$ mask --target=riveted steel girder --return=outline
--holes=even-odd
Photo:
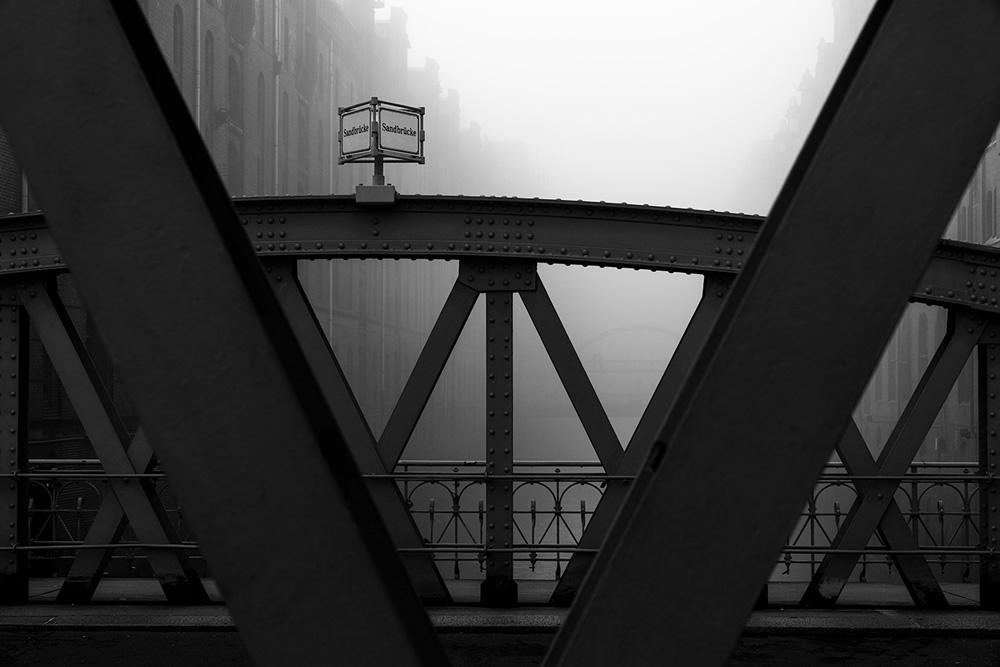
[[[342,196],[314,197],[238,198],[232,202],[244,214],[245,228],[259,255],[292,259],[344,258],[396,259],[502,259],[674,271],[711,275],[733,275],[741,271],[740,260],[752,246],[763,220],[757,216],[655,207],[501,198],[424,196],[399,196],[394,206],[378,208],[381,221],[391,211],[395,233],[411,240],[378,242],[371,232],[387,233],[385,226],[371,225],[371,209]],[[955,241],[940,241],[922,277],[910,296],[911,301],[946,307],[959,305],[1000,315],[1000,249]],[[62,257],[41,213],[13,214],[0,218],[0,274],[67,270]],[[531,253],[504,251],[502,245],[470,241],[465,238],[467,211],[529,211],[542,211],[530,234],[545,234],[543,254],[533,245]],[[583,223],[593,228],[592,238],[606,243],[581,244],[577,226]],[[577,252],[562,254],[559,249],[575,244]]]
[[[237,219],[224,188],[138,5],[132,0],[83,0],[72,3],[0,2],[0,88],[19,92],[0,99],[0,118],[43,206],[80,292],[191,522],[255,663],[262,665],[319,664],[330,662],[406,665],[444,664],[446,660],[320,388]]]
[[[765,582],[791,526],[830,455],[912,291],[918,281],[1000,115],[1000,41],[1000,5],[984,0],[956,4],[930,0],[882,1],[875,6],[725,304],[612,529],[545,661],[551,665],[659,664],[723,664]]]
[[[978,491],[980,548],[986,553],[980,558],[980,606],[985,609],[996,611],[1000,610],[1000,510],[1000,481],[997,476],[1000,463],[1000,396],[1000,322],[994,320],[989,323],[978,348],[979,396],[979,473],[988,477],[987,481],[981,484]]]
[[[0,533],[0,604],[25,603],[28,599],[29,589],[27,551],[19,548],[29,542],[28,493],[27,479],[19,483],[15,474],[27,469],[27,415],[26,402],[28,386],[28,319],[22,307],[13,278],[0,279],[0,389],[3,393],[5,410],[0,415],[0,473],[4,476],[0,481],[0,525],[4,529]]]

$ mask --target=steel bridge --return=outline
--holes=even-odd
[[[454,196],[401,196],[391,205],[359,205],[352,196],[229,199],[138,9],[128,0],[61,4],[0,1],[0,87],[19,92],[0,101],[0,117],[46,211],[0,220],[0,478],[0,518],[10,529],[0,535],[0,595],[5,602],[24,602],[28,588],[28,487],[33,479],[100,477],[108,490],[82,543],[58,596],[64,603],[89,600],[128,525],[170,602],[206,601],[203,581],[154,486],[162,462],[252,655],[261,664],[310,664],[336,653],[356,662],[442,665],[445,660],[421,604],[451,599],[433,555],[464,547],[427,545],[402,489],[425,473],[400,471],[400,458],[477,299],[486,300],[486,429],[479,481],[484,491],[481,541],[471,547],[485,570],[481,599],[489,605],[516,605],[515,555],[546,545],[518,543],[515,490],[533,475],[518,465],[532,454],[513,450],[513,316],[514,295],[523,302],[593,447],[599,466],[563,477],[601,482],[604,491],[555,588],[552,603],[573,606],[547,657],[549,664],[642,664],[669,657],[684,663],[723,663],[787,539],[789,530],[834,450],[857,496],[800,600],[804,606],[833,605],[876,534],[917,607],[944,608],[949,602],[895,495],[939,409],[971,355],[978,365],[979,457],[973,477],[977,542],[963,552],[978,565],[981,607],[1000,609],[997,537],[999,250],[938,239],[999,115],[1000,11],[993,2],[879,2],[766,223],[761,217],[635,205]],[[536,270],[540,262],[694,273],[704,277],[703,298],[626,448],[619,440]],[[456,260],[459,275],[380,438],[374,438],[297,279],[296,261],[334,258]],[[873,458],[850,414],[908,299],[948,310],[948,330],[882,452]],[[99,459],[97,471],[43,471],[27,459],[29,322],[60,376]],[[54,285],[65,271],[72,276],[142,419],[137,433],[126,429]],[[296,516],[289,507],[321,507],[323,522]],[[311,557],[290,568],[294,553]]]

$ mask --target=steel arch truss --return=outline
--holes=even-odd
[[[955,4],[929,0],[878,2],[768,219],[602,205],[492,200],[403,199],[395,208],[362,209],[337,199],[340,240],[330,249],[304,199],[295,236],[280,203],[241,202],[243,230],[139,10],[132,0],[84,0],[69,7],[7,0],[0,7],[0,87],[20,92],[0,103],[0,118],[44,205],[60,247],[44,244],[38,219],[15,219],[3,243],[7,274],[69,266],[143,419],[143,425],[191,514],[251,654],[260,665],[323,662],[334,651],[346,661],[397,664],[444,664],[446,660],[394,554],[377,495],[364,484],[342,389],[319,379],[311,363],[322,351],[299,340],[306,325],[291,318],[253,254],[446,257],[493,256],[502,261],[563,261],[739,275],[690,363],[666,374],[641,437],[652,444],[591,571],[551,649],[547,665],[670,662],[720,665],[739,632],[807,490],[826,460],[908,296],[994,314],[992,254],[960,245],[934,246],[1000,112],[1000,88],[995,86],[1000,9],[986,0]],[[507,419],[510,298],[502,286],[488,291],[492,408]],[[143,469],[138,459],[90,384],[95,431],[121,471]],[[875,480],[865,491],[843,542],[874,531],[889,509]],[[920,419],[908,416],[879,470],[895,471],[909,452]],[[537,288],[529,310],[543,336],[560,348],[563,336]],[[325,520],[299,532],[282,509],[311,499],[325,509]],[[491,422],[496,467],[509,466],[507,420]],[[116,488],[116,498],[128,517],[158,513],[134,492]],[[502,558],[488,572],[489,589],[499,604],[511,599]],[[315,575],[282,567],[285,549],[316,555]],[[587,427],[608,466],[617,464],[602,418]],[[438,339],[447,342],[471,296],[459,290]],[[916,400],[933,404],[945,371],[928,376]],[[761,433],[754,425],[774,422],[786,412],[795,416],[781,433]],[[416,379],[403,407],[412,409],[425,395],[427,379]],[[559,360],[561,378],[579,378],[578,359]],[[733,502],[750,494],[749,478],[765,480],[756,503]],[[982,454],[992,467],[996,445],[983,428]],[[982,371],[996,371],[995,346],[989,341]],[[275,478],[283,490],[279,499],[259,492]],[[255,521],[269,526],[270,541],[254,540]],[[259,451],[280,456],[246,456],[245,442],[258,443]],[[23,437],[16,424],[6,444],[16,450]],[[384,466],[400,445],[397,439],[379,455]],[[996,389],[986,381],[985,403],[992,409]],[[739,407],[720,421],[717,403]],[[993,505],[981,520],[995,531]],[[585,389],[572,402],[594,406]],[[732,566],[732,539],[739,547],[739,567]],[[705,522],[718,525],[719,534],[703,534]],[[212,447],[197,446],[205,433],[212,433]],[[498,527],[491,537],[501,544],[508,534]],[[644,613],[622,615],[630,604]]]

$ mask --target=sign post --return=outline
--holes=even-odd
[[[413,162],[423,164],[425,160],[423,153],[424,134],[423,123],[424,108],[391,103],[372,97],[370,101],[338,109],[340,120],[340,130],[339,134],[340,152],[338,164],[353,163],[374,163],[374,172],[371,186],[358,185],[356,191],[356,200],[360,203],[393,203],[395,195],[394,187],[385,183],[383,168],[385,162]]]

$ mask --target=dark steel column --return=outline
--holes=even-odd
[[[28,319],[23,311],[12,279],[5,279],[0,284],[0,379],[0,408],[0,474],[6,475],[0,481],[0,578],[0,604],[25,603],[28,598],[27,552],[14,549],[27,545],[29,538],[29,522],[27,514],[28,479],[18,480],[11,475],[27,470],[27,410],[21,400],[27,396],[28,360]]]
[[[993,1],[884,0],[876,4],[786,182],[678,398],[655,438],[652,450],[547,657],[546,665],[671,664],[724,665],[797,516],[842,432],[979,159],[999,116],[1000,8]]]
[[[510,477],[514,469],[513,436],[513,292],[489,292],[486,296],[486,356],[486,389],[487,393],[486,448],[486,577],[481,586],[481,602],[489,606],[514,606],[517,602],[517,585],[513,578],[513,556],[512,552],[514,528],[513,499],[513,481]]]
[[[327,664],[333,659],[346,664],[426,665],[447,663],[430,622],[409,581],[342,433],[232,208],[231,201],[137,3],[132,0],[81,0],[72,3],[0,2],[0,88],[19,92],[0,97],[0,120],[35,187],[59,247],[176,492],[198,535],[200,545],[256,665]]]
[[[996,478],[1000,470],[1000,434],[1000,397],[1000,322],[991,322],[978,349],[979,421],[979,473],[990,477],[979,485],[979,512],[980,548],[990,552],[980,558],[980,608],[996,611],[1000,610],[1000,556],[998,540],[1000,536],[1000,481]]]
[[[296,261],[274,260],[263,262],[283,311],[312,367],[328,405],[344,432],[345,439],[362,474],[377,476],[367,479],[367,486],[397,548],[418,550],[426,546],[395,480],[384,476],[388,472],[378,454],[374,437],[327,338],[319,324],[298,279]],[[416,590],[425,604],[449,604],[452,599],[430,552],[404,551],[400,556]]]

